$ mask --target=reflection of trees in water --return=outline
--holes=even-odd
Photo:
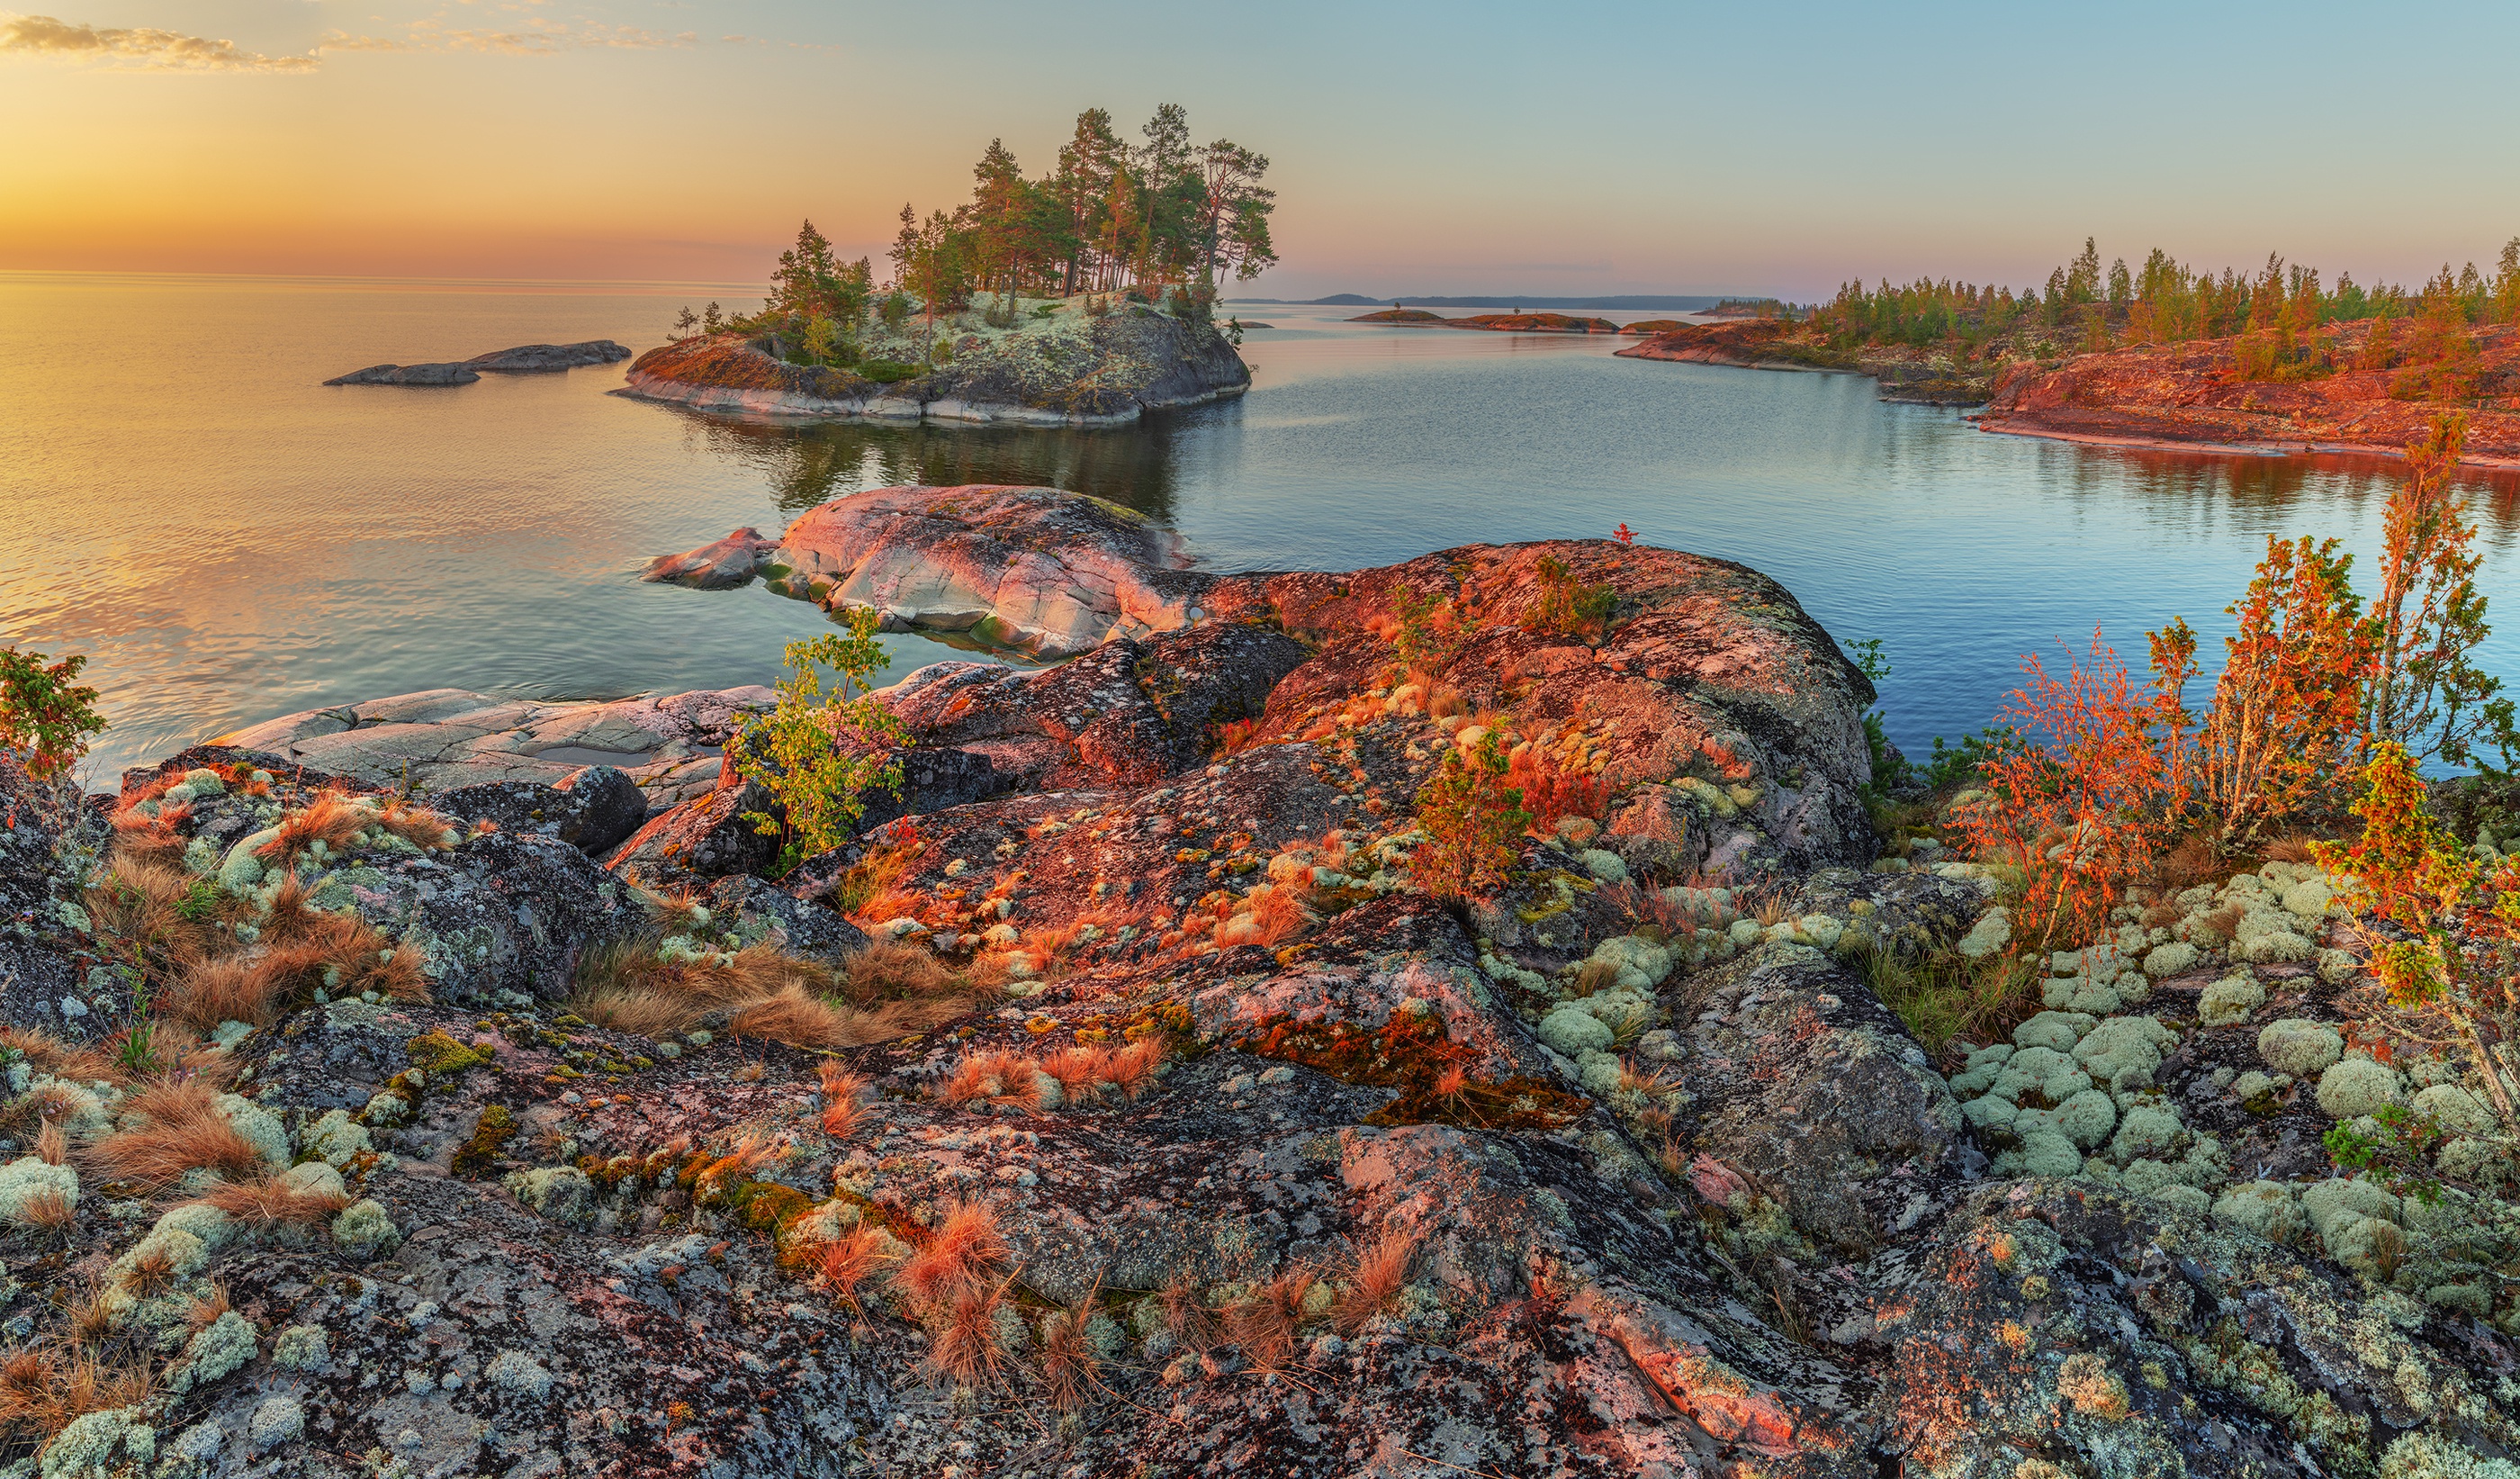
[[[1166,421],[1107,430],[850,424],[782,425],[724,421],[692,414],[709,450],[762,473],[783,511],[796,514],[832,498],[877,486],[981,483],[1047,486],[1087,493],[1122,504],[1163,524],[1172,520],[1178,482],[1175,426]]]

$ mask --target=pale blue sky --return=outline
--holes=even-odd
[[[0,46],[0,131],[21,145],[0,160],[0,266],[749,280],[804,214],[858,250],[878,250],[905,197],[925,207],[967,192],[970,160],[997,135],[1038,171],[1083,106],[1108,106],[1130,130],[1160,101],[1186,103],[1197,137],[1231,136],[1273,157],[1282,265],[1251,291],[1773,291],[1811,297],[1851,274],[2037,281],[2091,234],[2133,262],[2154,244],[2208,265],[2257,263],[2269,249],[2363,277],[2418,278],[2446,258],[2486,262],[2520,227],[2519,7],[2156,6],[2038,10],[1991,5],[1184,6],[1129,3],[828,5],[783,0],[42,0],[66,25]],[[106,51],[77,28],[139,28],[233,44],[232,53],[127,34]]]

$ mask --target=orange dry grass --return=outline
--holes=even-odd
[[[427,1002],[429,995],[419,950],[401,947],[358,919],[303,908],[302,889],[292,876],[277,889],[257,956],[196,960],[173,979],[159,1005],[164,1015],[205,1034],[228,1019],[267,1026],[285,1008],[309,1000],[318,988],[338,997],[373,991],[395,1001]]]
[[[123,1267],[119,1276],[121,1286],[136,1297],[147,1298],[164,1291],[172,1285],[178,1276],[173,1254],[163,1245],[149,1245],[135,1251],[130,1263]]]
[[[1319,916],[1310,906],[1303,890],[1284,884],[1264,884],[1254,889],[1251,896],[1250,924],[1247,937],[1254,943],[1274,947],[1300,936],[1318,922]]]
[[[47,1121],[42,1124],[37,1136],[36,1154],[43,1163],[56,1166],[68,1163],[69,1149],[67,1129],[58,1121]]]
[[[207,1328],[232,1309],[232,1302],[228,1291],[223,1283],[214,1281],[207,1296],[198,1296],[187,1302],[184,1313],[187,1325],[196,1332]]]
[[[1225,1314],[1225,1333],[1260,1370],[1281,1370],[1290,1360],[1303,1317],[1303,1301],[1318,1278],[1310,1268],[1297,1267],[1276,1277],[1229,1307]]]
[[[139,863],[173,866],[179,863],[189,840],[178,825],[190,816],[189,804],[164,808],[154,817],[129,808],[115,812],[110,820],[113,833],[112,849],[112,855]]]
[[[857,1287],[888,1262],[883,1232],[872,1224],[861,1222],[840,1236],[821,1243],[817,1256],[817,1268],[828,1288],[862,1315],[865,1310],[857,1295]]]
[[[140,949],[160,950],[180,962],[200,959],[217,947],[217,938],[206,926],[184,918],[181,909],[195,882],[177,868],[117,852],[109,862],[100,880],[85,891],[83,901],[97,932]]]
[[[234,1019],[264,1027],[274,1018],[277,983],[256,965],[235,958],[199,963],[183,972],[160,1000],[160,1009],[170,1017],[205,1035],[223,1022]]]
[[[1010,1358],[998,1338],[996,1317],[1012,1280],[957,1290],[949,1300],[922,1362],[933,1374],[964,1388],[1003,1387],[1008,1381]]]
[[[2315,861],[2312,846],[2315,839],[2309,834],[2295,833],[2275,839],[2265,850],[2264,857],[2266,861],[2297,864]]]
[[[665,890],[644,893],[642,899],[652,924],[664,933],[680,932],[699,925],[700,912],[708,907],[707,897],[696,888],[682,885]]]
[[[214,1089],[206,1082],[193,1079],[154,1083],[135,1094],[124,1109],[144,1122],[102,1139],[88,1151],[90,1157],[113,1179],[136,1181],[152,1188],[171,1184],[192,1170],[208,1170],[231,1179],[252,1178],[268,1171],[260,1152],[216,1110]]]
[[[0,1359],[0,1433],[17,1440],[48,1444],[73,1421],[92,1412],[139,1405],[154,1397],[157,1385],[145,1357],[109,1362],[96,1355],[73,1352],[67,1356],[45,1348],[22,1348]]]
[[[1331,1307],[1331,1317],[1342,1333],[1354,1334],[1366,1322],[1387,1310],[1405,1285],[1408,1270],[1420,1241],[1414,1232],[1388,1231],[1355,1250],[1345,1287]]]
[[[198,1200],[258,1230],[288,1226],[322,1227],[350,1204],[351,1199],[342,1193],[312,1192],[290,1188],[271,1178],[224,1185]]]
[[[100,1081],[117,1085],[125,1083],[127,1076],[112,1055],[94,1048],[68,1045],[39,1029],[0,1027],[0,1048],[12,1049],[22,1054],[36,1071],[63,1079],[84,1083]]]
[[[887,939],[871,943],[844,961],[845,995],[852,1004],[866,1008],[887,999],[934,997],[952,992],[956,985],[952,971],[927,949]]]
[[[870,1081],[833,1059],[825,1059],[819,1064],[821,1093],[825,1101],[820,1124],[827,1135],[843,1138],[853,1132],[868,1110],[863,1097]]]
[[[441,850],[453,846],[460,836],[459,825],[455,820],[395,795],[386,799],[381,808],[377,824],[385,830],[424,850]]]
[[[1168,1043],[1158,1034],[1116,1049],[1094,1044],[1077,1044],[1033,1064],[1060,1084],[1066,1101],[1081,1104],[1097,1101],[1108,1090],[1134,1100],[1155,1082],[1156,1071],[1168,1052]]]
[[[256,856],[268,863],[292,863],[318,839],[336,851],[376,820],[369,810],[354,803],[346,793],[337,790],[322,793],[305,807],[284,817],[272,837],[255,849]]]
[[[1176,1278],[1156,1296],[1161,1304],[1165,1327],[1186,1350],[1201,1354],[1212,1348],[1218,1337],[1216,1323],[1205,1304],[1200,1300],[1196,1288],[1185,1278]]]
[[[1038,1064],[1032,1057],[1007,1050],[988,1050],[965,1054],[953,1076],[935,1090],[937,1098],[956,1106],[983,1100],[993,1104],[1011,1105],[1030,1112],[1039,1109],[1042,1099]]]
[[[889,1041],[928,1029],[967,1010],[968,1003],[950,997],[886,1003],[873,1010],[857,1010],[829,998],[839,987],[836,975],[824,964],[760,944],[739,952],[729,964],[669,962],[657,957],[654,939],[617,943],[589,951],[582,961],[571,1009],[587,1019],[621,1030],[650,1036],[690,1029],[714,1012],[731,1012],[730,1031],[803,1048],[855,1047]]]
[[[21,1228],[40,1233],[58,1233],[68,1230],[75,1224],[75,1207],[61,1191],[47,1188],[35,1191],[24,1197],[16,1221]]]
[[[1090,1323],[1102,1294],[1099,1281],[1076,1306],[1052,1312],[1044,1318],[1038,1333],[1038,1370],[1045,1396],[1059,1410],[1070,1411],[1086,1406],[1098,1393],[1107,1390],[1100,1375],[1102,1363],[1090,1339]]]
[[[959,1297],[988,1288],[1012,1252],[999,1228],[996,1212],[983,1202],[952,1201],[945,1204],[926,1241],[904,1260],[893,1276],[894,1284],[917,1305],[931,1310],[947,1309]]]

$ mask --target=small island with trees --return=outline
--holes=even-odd
[[[1250,279],[1277,261],[1268,227],[1276,193],[1262,185],[1268,157],[1227,140],[1193,146],[1185,109],[1167,103],[1142,129],[1143,144],[1125,142],[1101,108],[1081,112],[1051,172],[1029,180],[1002,140],[993,140],[976,166],[970,200],[922,216],[905,203],[882,286],[869,258],[844,263],[809,220],[778,263],[770,295],[756,314],[730,318],[714,303],[677,319],[675,339],[637,358],[621,394],[715,411],[767,416],[1105,426],[1131,424],[1149,411],[1240,395],[1250,384],[1232,323],[1220,327],[1213,312],[1220,281]]]

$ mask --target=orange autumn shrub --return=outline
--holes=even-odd
[[[2083,936],[2102,922],[2132,881],[2149,874],[2157,848],[2168,835],[2169,765],[2178,741],[2161,734],[2174,711],[2169,692],[2138,690],[2123,663],[2095,630],[2087,660],[2068,653],[2063,677],[2052,676],[2036,654],[2025,660],[2026,679],[1998,717],[2016,738],[1994,748],[1980,764],[1981,795],[1957,814],[1979,859],[2007,861],[2022,869],[2027,886],[2015,938],[2042,943]]]
[[[2488,1045],[2510,1040],[2520,1021],[2520,861],[2502,857],[2490,871],[2465,853],[2430,811],[2414,758],[2400,744],[2384,740],[2362,771],[2366,789],[2351,808],[2364,823],[2362,835],[2350,843],[2314,842],[2313,853],[2322,867],[2355,879],[2368,894],[2371,914],[2411,937],[2392,938],[2369,925],[2362,925],[2373,974],[2386,991],[2392,1008],[2440,1018],[2465,1046],[2507,1135],[2520,1129],[2520,1068]]]

